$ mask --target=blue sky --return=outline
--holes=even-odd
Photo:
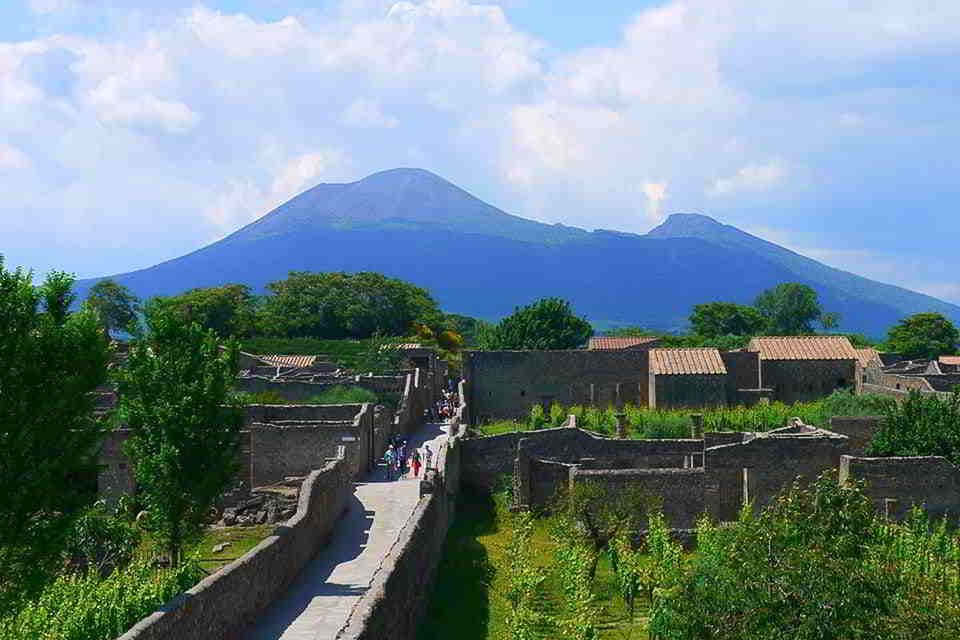
[[[960,176],[960,4],[953,0],[807,0],[678,0],[671,2],[583,2],[431,0],[230,0],[199,2],[176,0],[6,0],[0,4],[0,250],[9,264],[101,275],[145,267],[212,242],[315,183],[354,180],[399,165],[428,168],[511,213],[550,222],[644,233],[671,212],[699,211],[841,268],[960,302],[958,251]]]

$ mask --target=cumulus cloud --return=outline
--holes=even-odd
[[[378,170],[417,162],[472,190],[481,184],[491,200],[520,215],[582,226],[644,231],[672,210],[703,211],[732,224],[765,226],[793,234],[802,229],[826,229],[802,244],[832,249],[829,240],[878,228],[863,222],[895,194],[928,194],[931,202],[956,200],[955,173],[924,170],[953,162],[946,141],[960,139],[960,124],[955,117],[956,89],[941,72],[960,55],[960,3],[945,0],[839,3],[831,1],[676,0],[636,13],[611,45],[561,52],[511,25],[509,3],[460,0],[344,0],[328,12],[299,11],[271,20],[217,9],[217,2],[163,1],[163,11],[140,11],[127,22],[116,18],[94,35],[66,32],[0,46],[0,233],[8,234],[30,220],[38,232],[93,249],[110,236],[128,238],[138,262],[116,263],[116,270],[148,265],[220,236],[316,182],[357,179]],[[915,203],[886,211],[899,242],[928,215]],[[68,0],[33,0],[38,10],[68,8]],[[83,2],[92,19],[116,3]],[[84,272],[82,251],[70,256]],[[33,255],[47,258],[40,241]]]
[[[773,163],[764,165],[752,164],[740,168],[735,175],[715,180],[708,190],[708,194],[712,196],[729,196],[747,192],[764,191],[779,185],[786,179],[787,171],[781,164]]]

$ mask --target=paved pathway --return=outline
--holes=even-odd
[[[243,636],[245,640],[331,640],[344,624],[357,601],[368,589],[374,573],[419,501],[419,481],[409,478],[387,483],[381,466],[356,485],[356,493],[344,518],[337,524],[330,545],[320,551],[292,585],[285,596],[274,603]],[[419,447],[429,441],[431,448],[435,453],[445,438],[449,424],[426,424],[409,438],[408,445]]]

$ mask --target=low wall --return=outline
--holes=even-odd
[[[622,487],[626,486],[639,489],[658,501],[668,527],[675,529],[695,529],[697,519],[704,513],[705,507],[704,498],[705,474],[703,469],[641,469],[619,470],[586,470],[574,468],[570,472],[570,483],[599,482],[612,487]]]
[[[370,587],[355,606],[343,628],[336,635],[337,640],[415,640],[416,630],[421,618],[427,607],[435,574],[454,513],[462,455],[460,437],[454,434],[437,452],[436,469],[426,470],[421,487],[429,492],[424,494],[375,574]]]
[[[923,505],[927,512],[935,517],[945,515],[953,517],[960,515],[960,470],[944,458],[939,456],[874,458],[847,456],[842,456],[840,466],[840,481],[861,480],[865,482],[864,492],[872,499],[879,510],[898,520],[906,517],[912,505]]]
[[[327,542],[337,521],[348,506],[353,494],[353,484],[343,458],[328,462],[322,469],[312,471],[301,488],[297,513],[249,552],[174,599],[158,611],[140,621],[119,638],[123,640],[223,640],[236,637],[237,632],[254,621],[257,615],[283,593],[303,568]]]
[[[258,404],[246,405],[243,412],[244,426],[249,426],[255,423],[265,423],[299,421],[350,421],[362,411],[364,405],[359,403],[346,404],[321,405],[305,404],[276,405],[268,404]]]

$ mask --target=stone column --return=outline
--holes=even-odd
[[[703,438],[703,414],[697,413],[689,415],[692,422],[691,433],[691,437],[694,439],[699,439]]]
[[[617,421],[617,439],[627,439],[627,432],[628,428],[627,419],[627,413],[621,412],[614,415]]]

